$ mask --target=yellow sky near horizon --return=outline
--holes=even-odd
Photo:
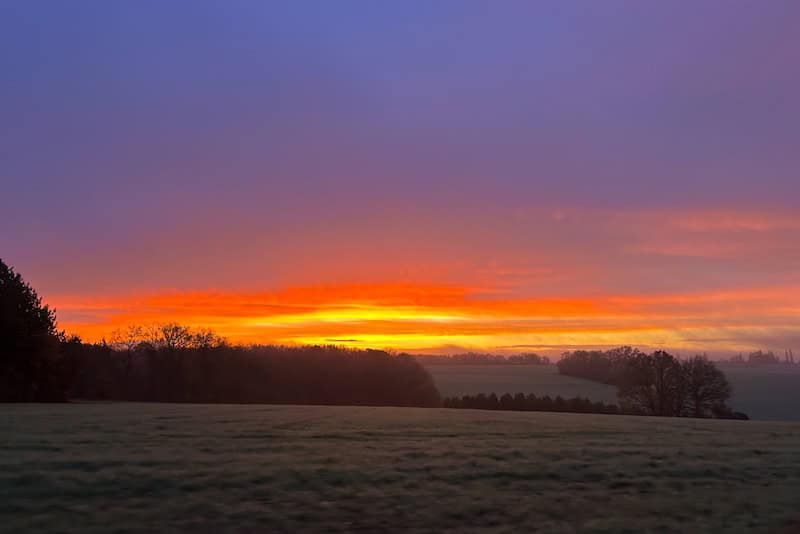
[[[789,348],[796,330],[800,292],[781,288],[722,291],[677,295],[648,295],[577,298],[518,299],[486,294],[479,290],[448,285],[395,284],[359,284],[297,288],[275,292],[185,292],[109,298],[54,298],[49,301],[59,311],[60,327],[94,342],[111,336],[112,332],[127,325],[172,321],[213,330],[235,343],[331,344],[410,351],[452,352],[458,350],[489,350],[499,352],[541,351],[546,353],[580,347],[598,347],[627,344],[684,351],[721,352]]]
[[[172,230],[144,248],[117,247],[65,256],[58,267],[44,262],[16,265],[47,302],[57,309],[60,327],[89,341],[99,341],[125,325],[171,322],[212,329],[235,343],[323,343],[422,352],[489,351],[502,352],[537,351],[551,353],[578,347],[599,347],[624,344],[722,355],[751,350],[800,349],[800,216],[784,210],[681,209],[665,210],[530,207],[471,214],[437,213],[420,209],[402,215],[390,210],[350,219],[332,219],[329,225],[298,224],[256,237],[238,230],[234,219],[226,219],[200,236],[195,225],[185,227],[185,234]]]

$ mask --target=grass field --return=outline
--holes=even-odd
[[[490,412],[458,410],[330,407],[130,404],[72,404],[0,406],[0,532],[38,532],[288,532],[564,532],[797,532],[800,518],[800,423],[665,419],[569,414]]]
[[[755,367],[727,366],[720,366],[728,378],[734,389],[734,395],[731,404],[735,406],[756,419],[769,420],[800,420],[800,366],[769,366]]]
[[[538,396],[549,395],[553,397],[559,395],[565,398],[580,396],[596,401],[616,402],[616,387],[568,376],[560,375],[555,365],[434,365],[426,366],[443,396],[459,396],[463,395],[494,392],[498,394],[534,393]]]
[[[443,396],[456,396],[481,393],[532,393],[554,397],[560,395],[565,398],[580,396],[591,400],[616,403],[616,388],[582,379],[559,375],[556,365],[432,365],[427,367]],[[736,410],[746,413],[752,418],[760,420],[800,420],[800,367],[773,366],[753,367],[721,366],[733,387],[734,393],[730,403]]]

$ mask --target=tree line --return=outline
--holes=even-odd
[[[536,411],[582,413],[609,414],[620,414],[617,405],[600,402],[593,402],[588,399],[577,397],[565,399],[560,396],[553,398],[547,395],[538,398],[535,394],[518,393],[513,395],[507,393],[500,396],[494,393],[486,394],[481,393],[476,395],[465,395],[461,397],[448,397],[443,400],[444,408],[469,409],[522,411]]]
[[[422,354],[413,356],[420,362],[425,365],[449,365],[453,364],[476,365],[547,365],[551,363],[550,358],[534,353],[525,353],[505,356],[487,353],[482,353],[471,352],[467,353],[448,355],[438,355]]]
[[[779,365],[800,365],[800,362],[796,361],[792,350],[787,348],[784,352],[783,360],[772,351],[759,351],[750,352],[745,358],[744,354],[739,354],[725,360],[721,360],[722,363],[736,365],[760,366]]]
[[[140,401],[219,403],[265,403],[396,406],[439,406],[441,402],[438,391],[428,372],[410,356],[390,354],[384,351],[351,349],[337,346],[232,346],[223,343],[214,345],[193,344],[175,347],[144,342],[130,348],[101,344],[87,344],[75,341],[64,344],[64,354],[74,371],[67,394],[68,398]],[[178,325],[165,325],[169,330],[186,328]]]
[[[583,351],[566,352],[557,364],[559,373],[617,386],[617,394],[621,411],[625,413],[660,416],[692,417],[745,418],[743,414],[734,411],[726,404],[733,391],[723,372],[711,361],[704,356],[696,356],[682,360],[664,351],[658,351],[648,354],[631,347],[621,347],[605,351]]]

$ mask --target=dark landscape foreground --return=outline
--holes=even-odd
[[[10,405],[0,406],[0,530],[10,532],[390,532],[411,529],[423,532],[799,532],[800,520],[800,423],[673,419],[640,417],[403,408],[130,404]]]

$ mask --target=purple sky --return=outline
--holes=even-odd
[[[253,293],[322,284],[431,283],[476,288],[518,299],[697,294],[713,291],[798,291],[800,211],[800,3],[795,1],[643,2],[308,2],[6,1],[0,6],[0,254],[52,299],[219,289]],[[800,339],[783,307],[779,335],[780,339]],[[86,312],[60,304],[69,325]],[[730,328],[735,318],[726,315],[718,327]]]

